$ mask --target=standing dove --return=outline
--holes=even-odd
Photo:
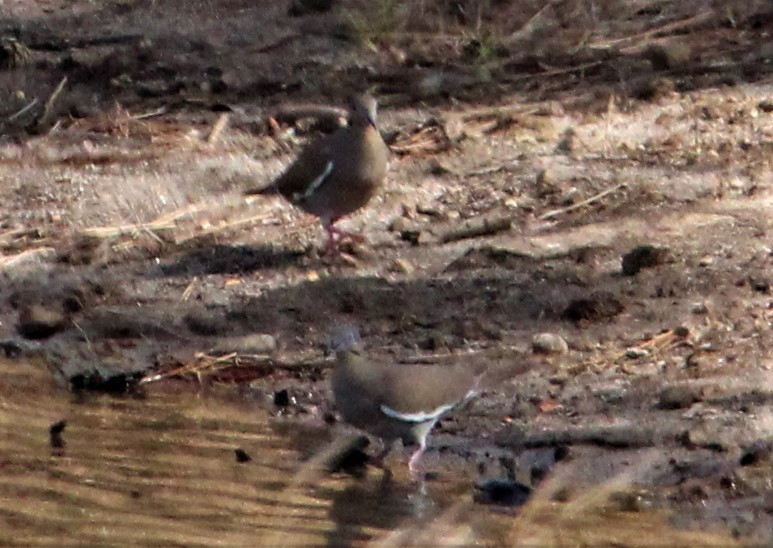
[[[345,421],[354,426],[382,439],[385,445],[383,452],[372,460],[375,465],[382,466],[383,461],[397,439],[402,439],[405,445],[419,445],[409,460],[409,468],[413,478],[421,478],[418,462],[426,447],[428,436],[439,417],[476,393],[474,389],[479,378],[464,364],[455,367],[439,365],[405,364],[390,364],[374,362],[364,355],[356,330],[350,327],[342,327],[333,334],[330,349],[336,353],[336,362],[332,375],[332,387],[336,405]]]
[[[268,194],[279,193],[291,203],[307,212],[319,217],[329,236],[325,252],[336,252],[343,237],[359,241],[363,240],[362,236],[342,230],[334,225],[341,218],[355,212],[367,204],[383,184],[386,177],[389,151],[376,126],[377,101],[370,95],[363,94],[352,98],[349,105],[348,124],[329,135],[307,146],[293,163],[268,187],[254,191],[248,191],[248,194]]]

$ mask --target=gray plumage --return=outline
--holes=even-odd
[[[332,374],[332,387],[337,407],[346,422],[375,436],[382,438],[385,444],[384,452],[375,460],[378,465],[397,439],[402,439],[404,444],[419,446],[412,456],[409,465],[411,472],[416,475],[418,461],[426,446],[428,435],[441,415],[472,395],[476,377],[471,369],[463,365],[453,366],[408,364],[390,364],[375,362],[365,356],[356,334],[353,330],[344,329],[334,336],[331,347],[336,353],[337,361]]]

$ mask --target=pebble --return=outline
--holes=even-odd
[[[65,329],[67,325],[67,318],[64,312],[59,307],[55,308],[49,307],[39,304],[33,304],[20,309],[17,327],[18,334],[27,339],[42,339],[47,338]]]
[[[568,344],[560,335],[545,332],[534,335],[532,339],[532,349],[534,353],[549,354],[564,354],[568,352]]]
[[[660,392],[658,396],[658,402],[657,406],[661,409],[665,409],[670,410],[687,408],[701,399],[699,391],[694,387],[682,385],[665,386]]]
[[[491,479],[475,485],[474,501],[479,503],[506,506],[521,506],[527,502],[533,490],[528,486],[515,480],[501,479]]]
[[[228,337],[223,337],[219,339],[212,349],[212,352],[227,354],[234,352],[246,354],[262,354],[269,353],[275,350],[277,346],[276,340],[271,334],[249,334],[251,335]]]
[[[638,348],[632,347],[625,350],[625,356],[630,359],[637,359],[649,356],[649,350],[642,348]]]
[[[622,273],[626,276],[633,276],[639,273],[642,269],[657,266],[666,262],[670,254],[669,249],[657,247],[650,245],[640,245],[631,250],[622,257]]]

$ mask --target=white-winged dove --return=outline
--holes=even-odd
[[[409,461],[409,468],[414,478],[420,477],[418,462],[426,447],[428,435],[440,416],[473,395],[478,379],[470,367],[414,364],[388,364],[371,361],[364,356],[357,332],[351,326],[338,329],[333,335],[330,346],[337,358],[332,375],[332,387],[336,405],[345,421],[358,428],[382,439],[385,445],[383,452],[372,460],[375,465],[380,466],[396,440],[401,439],[405,445],[419,444]]]
[[[337,220],[356,211],[366,205],[382,185],[386,177],[389,151],[376,126],[376,99],[366,94],[353,97],[349,106],[348,124],[329,135],[307,146],[293,163],[268,187],[247,194],[279,193],[292,203],[307,212],[319,217],[329,236],[327,251],[337,250],[342,236],[362,241],[362,236],[343,231],[335,226]]]

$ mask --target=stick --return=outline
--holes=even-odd
[[[585,206],[621,189],[626,187],[627,183],[621,183],[609,189],[603,191],[587,199],[567,207],[550,211],[538,217],[537,220],[546,220],[564,213],[570,212]]]
[[[212,144],[217,141],[220,136],[227,125],[229,121],[229,113],[222,113],[218,118],[209,134],[206,139],[207,144]]]
[[[30,103],[17,112],[7,118],[9,122],[14,120],[26,112],[38,103],[38,99],[34,98]]]
[[[440,243],[445,243],[470,238],[491,235],[511,229],[512,222],[509,217],[489,218],[484,217],[465,221],[461,226],[452,229],[441,235],[439,239]]]
[[[63,90],[68,80],[68,79],[65,75],[46,101],[44,108],[41,114],[30,126],[30,130],[35,133],[42,133],[43,127],[49,120],[52,114],[54,105],[57,99]]]

